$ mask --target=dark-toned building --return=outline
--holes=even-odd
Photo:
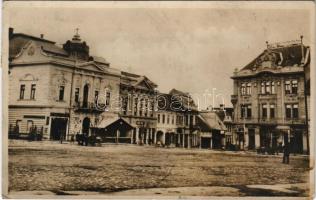
[[[299,153],[308,152],[309,144],[308,121],[309,89],[310,47],[304,45],[302,40],[288,42],[284,43],[268,44],[265,50],[248,64],[240,70],[236,70],[231,78],[234,80],[234,93],[231,97],[231,101],[234,107],[234,124],[236,128],[234,131],[235,139],[234,143],[240,146],[241,149],[255,149],[262,148],[269,149],[274,149],[288,142],[292,152]]]

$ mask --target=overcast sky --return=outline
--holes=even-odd
[[[304,43],[308,45],[311,39],[309,17],[309,11],[302,9],[250,9],[180,8],[100,8],[96,9],[78,8],[21,8],[10,9],[9,24],[15,31],[38,36],[43,33],[45,38],[55,41],[59,44],[63,43],[74,35],[74,29],[78,27],[80,36],[90,47],[90,53],[107,59],[113,67],[135,73],[145,75],[158,85],[158,89],[162,92],[167,92],[173,88],[193,93],[202,93],[208,89],[216,88],[216,94],[221,93],[225,98],[226,104],[230,106],[230,96],[232,92],[233,82],[230,78],[235,68],[241,68],[247,64],[266,48],[266,41],[273,42],[299,39],[300,35],[304,35]]]

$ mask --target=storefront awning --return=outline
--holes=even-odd
[[[97,124],[97,126],[91,128],[102,129],[124,129],[128,131],[129,130],[133,129],[133,126],[131,125],[127,122],[121,118],[117,117],[109,117],[111,118],[106,118],[101,120],[100,123]]]

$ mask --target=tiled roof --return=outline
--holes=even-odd
[[[194,102],[192,98],[189,94],[175,89],[172,89],[169,93],[169,94],[160,93],[159,96],[158,100],[158,104],[161,103],[161,106],[158,108],[162,108],[162,104],[166,104],[164,108],[159,110],[176,111],[189,111],[189,110],[193,111],[197,111],[197,107]]]
[[[272,52],[276,56],[275,61],[278,65],[283,67],[288,66],[300,65],[302,60],[302,48],[300,44],[293,44],[293,45],[282,47],[271,48],[267,49],[243,68],[240,70],[252,70],[260,60],[260,59],[264,54],[268,52]],[[303,45],[304,57],[307,52],[309,47]]]
[[[55,44],[55,42],[41,38],[39,38],[34,36],[18,33],[14,34],[13,34],[12,38],[10,38],[9,47],[9,57],[12,58],[19,54],[24,46],[28,43],[28,42],[33,41],[40,45],[45,52],[63,56],[68,56],[68,53],[60,47]]]

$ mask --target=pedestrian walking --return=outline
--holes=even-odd
[[[289,164],[289,159],[290,153],[289,144],[287,143],[285,143],[283,151],[283,163],[285,164]]]

